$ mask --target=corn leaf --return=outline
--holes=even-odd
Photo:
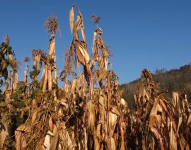
[[[71,33],[73,33],[73,28],[74,16],[74,12],[73,7],[72,7],[69,14],[70,14],[69,19],[70,17],[70,25]]]
[[[81,18],[79,14],[77,17],[77,19],[74,26],[74,32],[73,33],[77,32],[79,30],[76,30],[79,24],[80,18]]]

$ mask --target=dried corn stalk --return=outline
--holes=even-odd
[[[130,111],[128,107],[128,103],[121,97],[124,90],[119,90],[119,78],[114,72],[108,68],[109,51],[101,36],[103,32],[98,25],[100,18],[92,14],[93,24],[97,24],[97,28],[94,32],[92,48],[92,56],[88,52],[84,28],[83,17],[78,7],[75,3],[69,13],[70,19],[70,26],[73,37],[71,44],[64,53],[64,59],[65,61],[64,68],[60,73],[60,80],[64,82],[62,88],[58,88],[58,78],[56,70],[55,39],[56,30],[60,28],[57,23],[57,17],[53,16],[48,18],[44,25],[51,34],[49,45],[49,53],[47,54],[39,49],[33,49],[32,54],[35,68],[33,72],[41,70],[40,66],[43,65],[41,80],[39,82],[36,73],[33,82],[28,83],[28,71],[26,66],[23,88],[19,86],[18,76],[15,70],[15,59],[9,54],[7,56],[13,69],[10,75],[11,80],[10,89],[6,90],[4,108],[7,109],[3,115],[18,114],[22,119],[25,113],[27,117],[15,131],[16,144],[14,146],[17,150],[24,149],[28,150],[37,149],[47,150],[66,149],[83,149],[87,150],[90,149],[101,150],[105,149],[112,150],[118,149],[122,150],[129,149],[133,150],[142,149],[168,149],[172,150],[181,149],[190,149],[191,145],[191,138],[190,134],[191,128],[191,113],[189,104],[186,95],[184,98],[182,92],[172,92],[172,101],[167,101],[165,93],[157,90],[157,86],[154,82],[151,73],[146,69],[142,70],[141,75],[141,81],[137,88],[134,88],[135,107],[134,112]],[[6,130],[5,131],[0,128],[0,134],[2,141],[0,144],[1,148],[10,145],[5,143],[10,140],[4,136],[9,134],[6,120],[3,124]],[[16,100],[25,104],[21,108],[15,108],[14,103]],[[74,7],[75,5],[79,13],[74,24]],[[1,59],[1,64],[6,71],[5,60]],[[78,75],[73,68],[76,63],[78,70]],[[81,30],[82,40],[79,39],[79,30]],[[79,63],[83,66],[83,71],[80,70]],[[74,78],[67,77],[72,74]],[[54,71],[54,77],[51,76]]]

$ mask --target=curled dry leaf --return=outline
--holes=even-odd
[[[74,26],[74,33],[73,31],[74,34],[78,31],[77,28],[81,18],[79,14],[77,17],[77,19]]]

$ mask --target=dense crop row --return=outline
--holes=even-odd
[[[44,25],[50,35],[48,54],[40,49],[35,49],[31,52],[34,64],[33,70],[29,72],[29,67],[27,63],[31,59],[25,56],[26,67],[23,81],[18,81],[18,76],[17,71],[20,63],[15,57],[14,51],[10,45],[8,34],[0,47],[0,76],[1,80],[0,111],[1,115],[0,126],[0,148],[4,149],[51,150],[63,149],[70,150],[79,149],[92,150],[106,149],[113,150],[118,149],[122,150],[129,149],[133,150],[142,149],[146,150],[151,149],[187,150],[191,148],[191,109],[186,96],[183,92],[165,92],[161,93],[153,80],[150,72],[144,69],[141,74],[141,81],[134,95],[135,107],[134,112],[131,112],[126,101],[121,96],[124,90],[119,90],[118,76],[110,68],[108,61],[110,54],[109,48],[104,42],[102,38],[102,29],[98,26],[100,18],[95,15],[91,17],[97,27],[93,34],[92,55],[88,53],[84,28],[83,17],[78,7],[75,3],[70,11],[70,26],[73,37],[70,45],[64,52],[64,58],[65,62],[63,70],[60,71],[58,77],[56,63],[55,40],[56,30],[60,31],[56,16],[49,17]],[[78,11],[77,19],[74,24],[74,8],[76,7]],[[166,100],[166,93],[173,95],[171,100]],[[64,87],[58,87],[58,80],[63,81]],[[73,69],[76,64],[78,69],[77,74]],[[39,81],[38,75],[42,70],[42,76]],[[28,84],[28,73],[32,81]],[[67,77],[72,76],[73,78],[70,82]],[[78,38],[81,30],[81,35],[82,39]],[[83,70],[80,70],[80,65],[82,65]]]

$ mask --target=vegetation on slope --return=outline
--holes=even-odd
[[[179,91],[183,90],[188,97],[188,101],[191,102],[191,63],[188,64],[183,66],[178,69],[174,69],[168,70],[164,68],[162,69],[156,69],[155,73],[152,74],[153,78],[154,81],[160,85],[158,89],[162,92],[169,91]],[[127,100],[130,108],[133,109],[134,109],[134,98],[133,96],[136,92],[139,86],[141,80],[140,78],[126,84],[121,84],[119,87],[119,88],[124,90],[122,97]],[[167,99],[170,100],[170,96],[168,95]]]

